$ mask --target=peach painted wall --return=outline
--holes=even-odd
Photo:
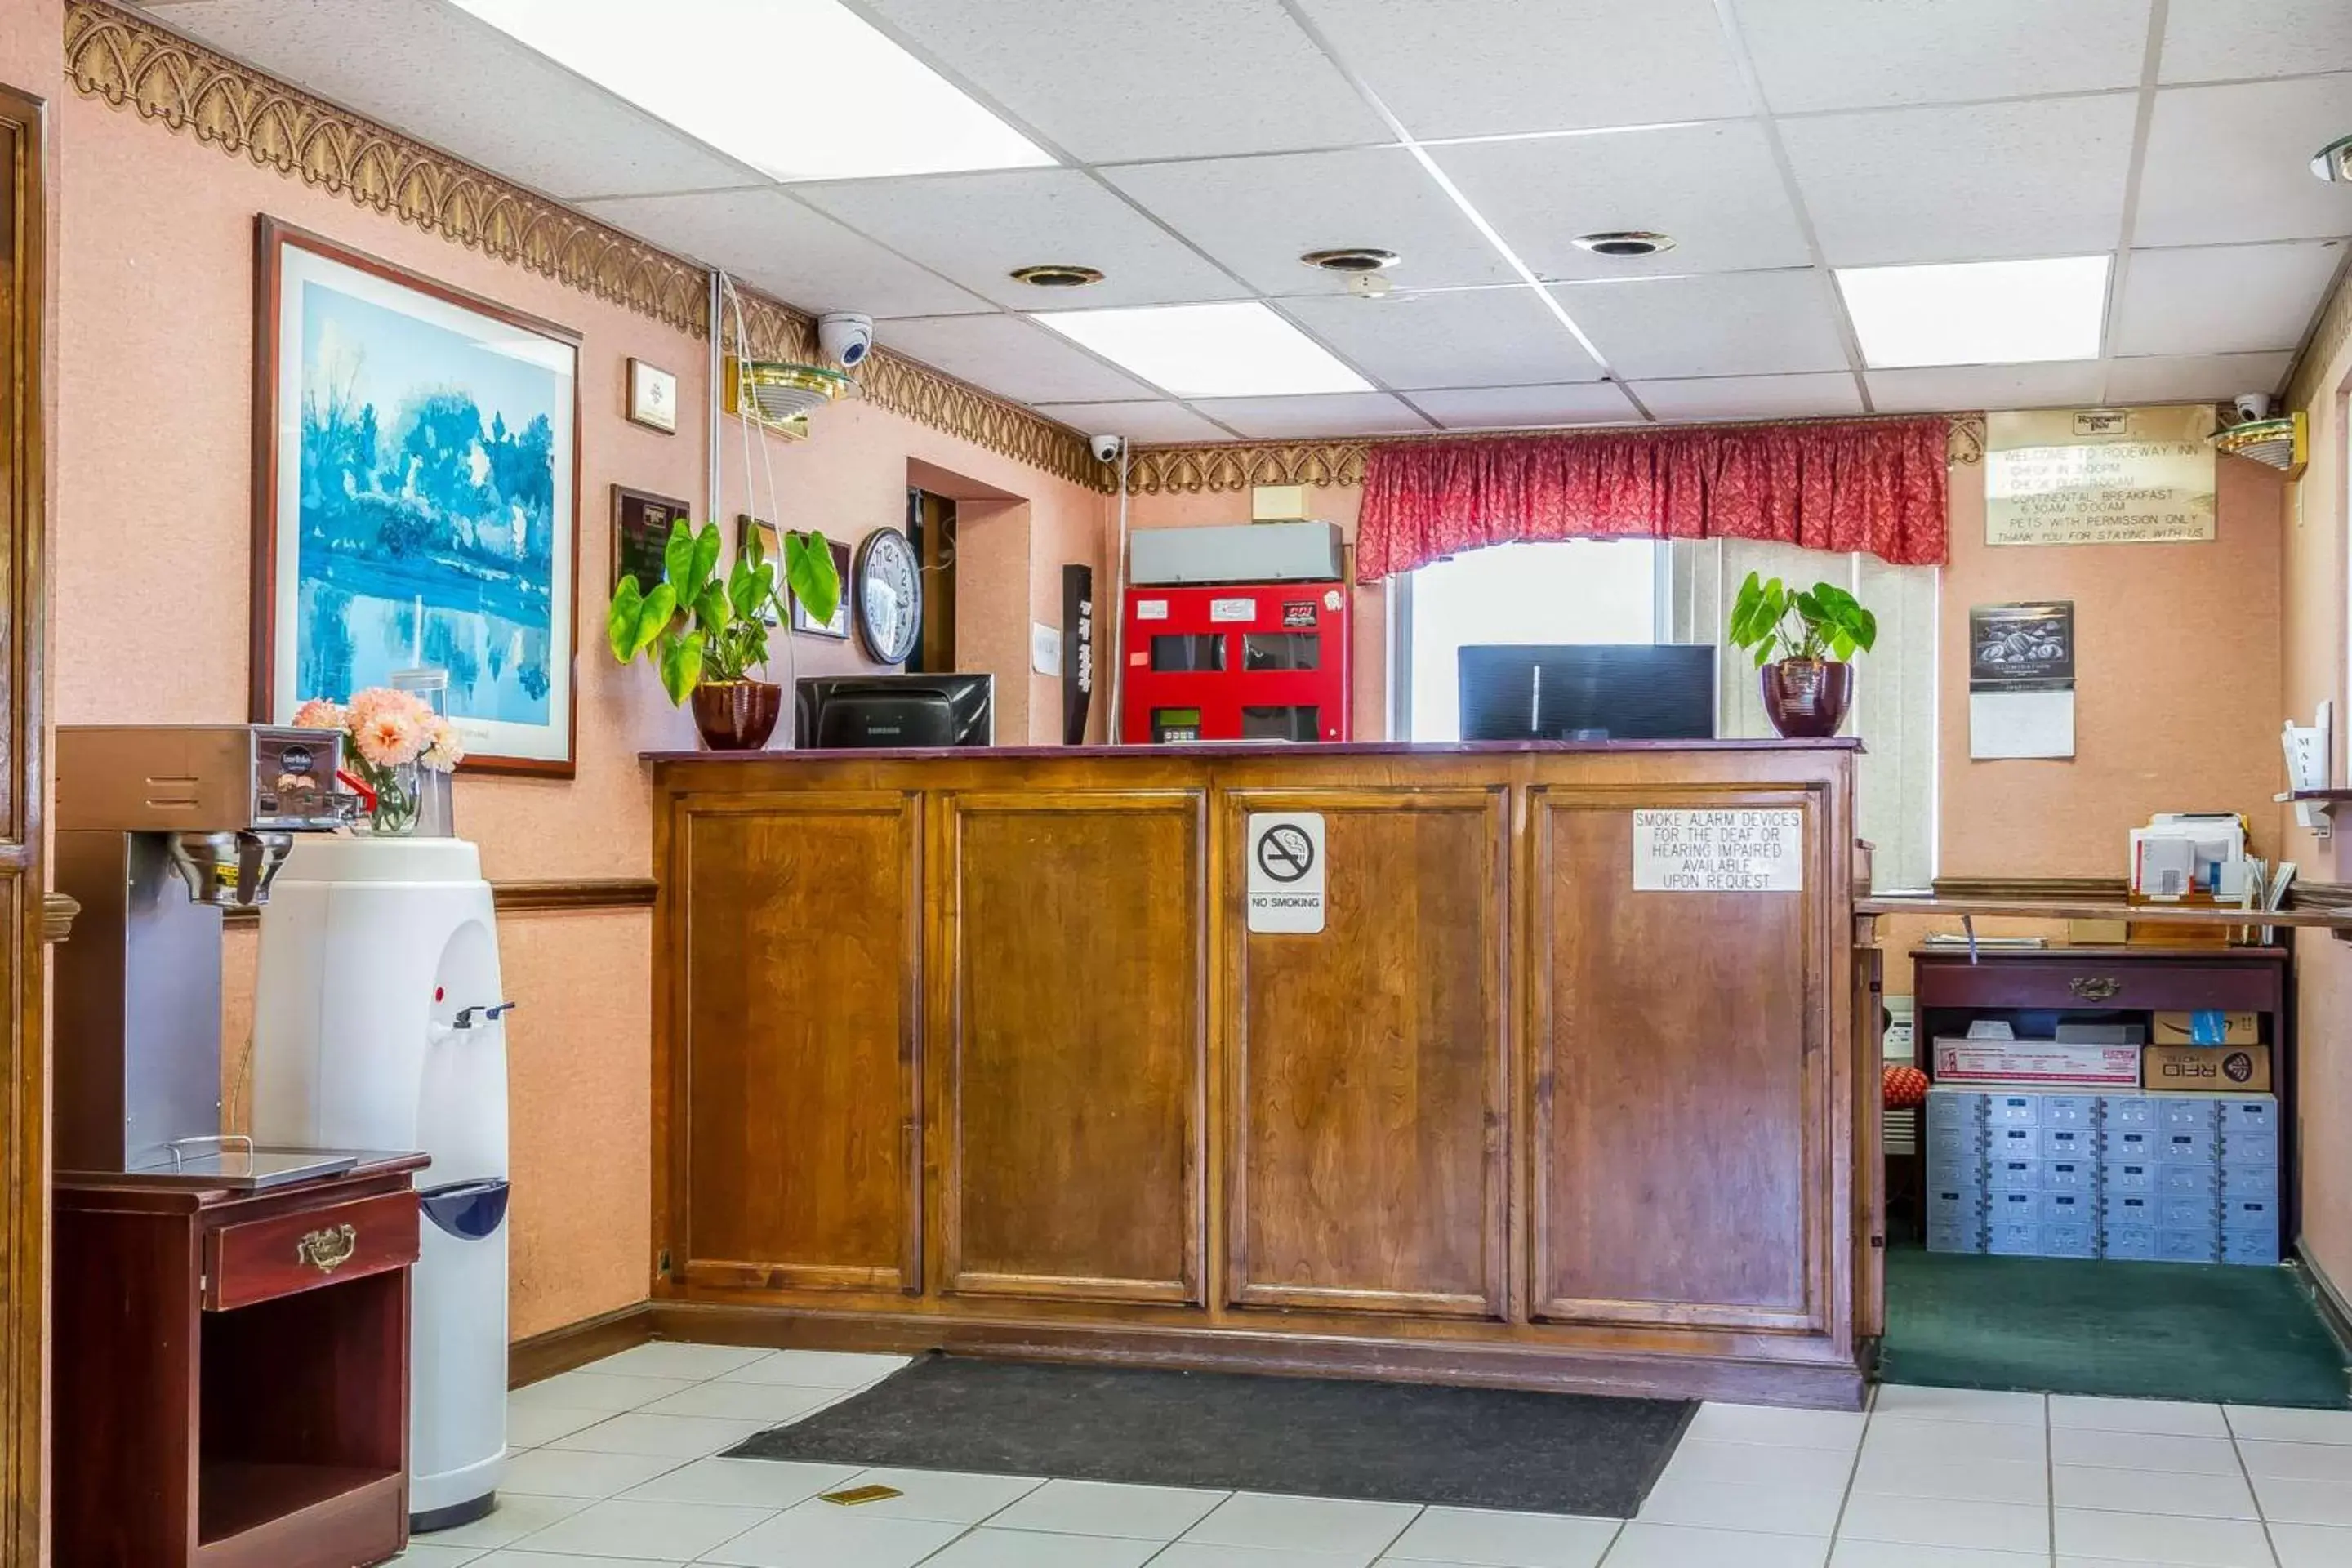
[[[2318,394],[2310,408],[2310,464],[2296,486],[2285,535],[2284,711],[2305,723],[2324,698],[2336,701],[2335,783],[2347,782],[2347,527],[2352,527],[2352,421],[2347,421],[2346,394],[2352,385],[2352,339],[2341,342],[2317,378]],[[2297,941],[2298,1068],[2302,1082],[2300,1142],[2304,1161],[2302,1239],[2306,1256],[2339,1293],[2352,1292],[2352,945],[2321,932],[2305,932]],[[2326,844],[2294,824],[2291,807],[2280,812],[2280,837],[2309,877],[2352,881],[2352,858],[2338,837]],[[2342,293],[2343,284],[2335,309],[2352,307]]]
[[[1,51],[0,75],[33,74],[58,91],[58,312],[73,328],[60,349],[51,547],[53,721],[189,721],[244,719],[247,680],[253,217],[260,211],[583,332],[577,778],[565,782],[461,777],[456,796],[461,829],[481,845],[486,872],[499,880],[649,875],[649,799],[639,751],[693,746],[692,724],[668,705],[648,670],[614,668],[601,645],[610,554],[610,487],[617,482],[703,504],[707,344],[617,307],[371,213],[62,88],[58,7],[43,0],[38,27],[20,28],[24,0],[10,0],[0,21],[0,51],[32,48],[23,72]],[[650,1271],[650,917],[642,910],[509,915],[501,924],[508,990],[522,1004],[509,1029],[515,1200],[512,1332],[522,1337],[644,1299]],[[935,462],[1020,498],[1056,542],[1098,534],[1106,498],[877,408],[852,403],[818,414],[813,440],[744,450],[732,420],[722,441],[724,527],[740,510],[850,542],[903,519],[908,460]],[[635,355],[678,374],[686,421],[676,437],[640,429],[620,418],[625,359]],[[966,590],[961,605],[982,622],[1018,627],[1021,654],[998,673],[1024,698],[1029,569],[1009,574],[1003,604]],[[225,1034],[232,1079],[250,1026],[254,940],[237,935],[227,958]],[[124,407],[125,370],[169,366],[173,406],[162,424]],[[799,673],[865,667],[856,643],[793,638]]]
[[[1388,733],[1387,679],[1387,591],[1384,583],[1358,585],[1351,601],[1352,714],[1353,740],[1384,740]],[[1239,524],[1250,521],[1251,497],[1245,492],[1136,495],[1129,502],[1129,530]],[[1360,486],[1309,488],[1308,510],[1315,519],[1338,524],[1349,545],[1353,545],[1361,496]],[[1101,700],[1108,701],[1109,637],[1104,637],[1105,677]],[[1108,574],[1100,590],[1114,622],[1119,607],[1110,602]],[[1115,531],[1116,498],[1111,510]]]
[[[1952,482],[1950,559],[1941,584],[1939,681],[1939,874],[1950,877],[2116,877],[2125,874],[2128,830],[2160,810],[2237,810],[2247,814],[2263,853],[2273,849],[2277,781],[2283,484],[2273,471],[2239,458],[2219,458],[2216,540],[2194,544],[1995,548],[1985,544],[1982,467],[1956,467]],[[2066,598],[2076,603],[2077,667],[2076,754],[2072,760],[1972,762],[1969,757],[1967,688],[1968,612],[1973,605]]]

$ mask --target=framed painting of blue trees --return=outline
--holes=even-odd
[[[341,700],[419,665],[446,670],[448,711],[465,742],[467,769],[572,777],[575,740],[574,649],[579,423],[579,335],[264,217],[257,223],[253,718],[280,723],[313,696]]]

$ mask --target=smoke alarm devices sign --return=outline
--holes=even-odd
[[[1634,889],[1694,892],[1801,890],[1803,885],[1802,811],[1794,809],[1676,810],[1656,809],[1633,813],[1633,862]]]
[[[1324,816],[1316,813],[1253,814],[1246,816],[1246,929],[1252,932],[1314,934],[1325,930],[1326,879]]]

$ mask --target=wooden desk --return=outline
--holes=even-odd
[[[1185,748],[656,757],[656,1321],[667,1331],[760,1343],[861,1345],[1854,1405],[1863,1389],[1859,1257],[1876,1231],[1853,1155],[1856,1125],[1876,1116],[1877,1072],[1857,1073],[1851,973],[1852,745],[1726,743],[1662,746]],[[1633,891],[1634,814],[1641,809],[1785,808],[1801,819],[1801,891]],[[1244,914],[1245,817],[1268,811],[1323,814],[1328,923],[1321,935],[1251,933]]]
[[[410,1174],[427,1162],[418,1155],[377,1159],[349,1173],[254,1193],[156,1186],[122,1179],[61,1178],[55,1185],[52,1520],[56,1563],[73,1568],[344,1568],[388,1560],[407,1543],[409,1268],[419,1254],[419,1210]]]

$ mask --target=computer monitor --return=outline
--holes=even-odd
[[[1465,646],[1458,650],[1460,734],[1465,741],[1708,740],[1715,735],[1717,648],[1711,645],[1636,644],[1563,646]]]
[[[837,749],[982,747],[992,745],[992,674],[946,672],[802,678],[796,684],[795,743],[802,748]]]

